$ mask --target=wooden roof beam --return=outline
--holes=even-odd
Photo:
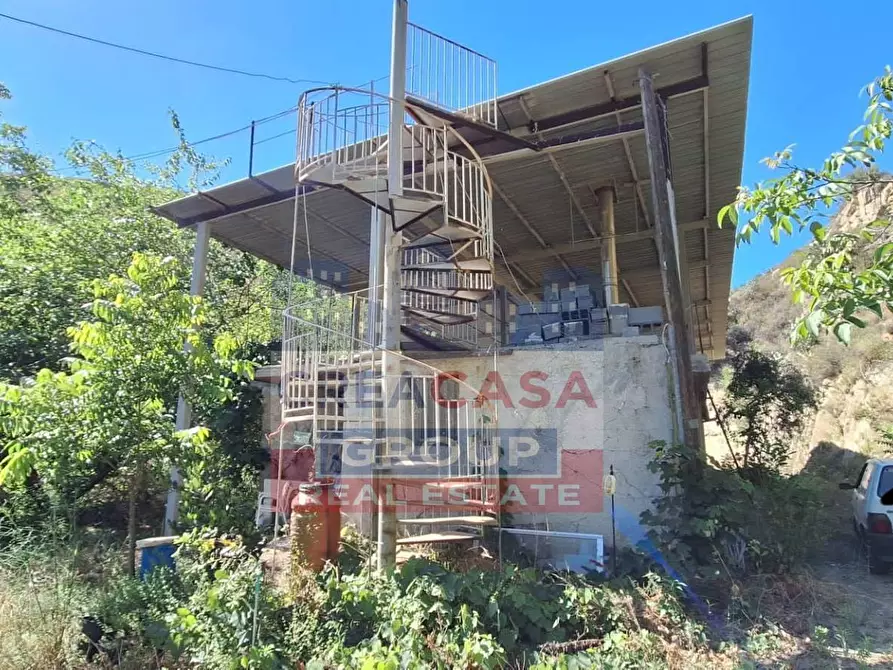
[[[642,104],[642,95],[638,95],[628,98],[614,100],[578,109],[541,119],[531,121],[528,125],[529,132],[552,130],[559,127],[610,115],[616,112],[640,108]],[[709,86],[709,80],[706,66],[707,43],[700,43],[702,73],[695,77],[653,90],[656,96],[666,100],[670,98],[698,92]]]
[[[621,278],[621,282],[635,308],[640,306],[640,302],[639,300],[633,291],[627,279],[625,278]]]

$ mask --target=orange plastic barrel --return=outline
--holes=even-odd
[[[292,500],[290,527],[292,560],[297,566],[316,572],[321,571],[327,560],[333,562],[337,560],[340,536],[340,506],[334,495],[333,482],[310,482],[300,484],[297,493]]]

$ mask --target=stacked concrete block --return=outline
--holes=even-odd
[[[657,305],[652,307],[642,307],[630,308],[629,312],[628,325],[639,327],[641,331],[650,332],[660,328],[664,324],[663,309]]]
[[[629,306],[626,304],[609,305],[607,309],[610,328],[610,334],[615,335],[622,336],[628,324],[629,312]]]
[[[561,337],[563,332],[562,321],[556,321],[556,322],[544,325],[542,328],[543,338],[546,341],[552,341],[559,340]]]
[[[547,313],[519,313],[513,322],[515,329],[512,334],[511,340],[512,344],[519,345],[532,342],[540,342],[544,339],[547,339],[543,332],[543,328],[555,324],[560,324],[560,315]]]
[[[590,309],[594,307],[595,303],[592,295],[587,296],[579,296],[576,298],[577,304],[577,309]]]
[[[568,321],[563,323],[563,338],[577,338],[589,335],[589,321],[581,321]]]
[[[512,344],[519,345],[535,341],[539,335],[545,342],[568,341],[591,337],[601,338],[611,335],[623,336],[627,326],[637,325],[628,323],[629,309],[627,305],[604,306],[603,284],[600,277],[589,273],[583,281],[570,281],[567,275],[562,276],[554,275],[547,277],[543,286],[543,301],[535,303],[519,301],[516,312],[510,320],[516,326],[511,338]],[[653,314],[641,313],[641,319],[653,319]]]
[[[603,337],[609,333],[608,314],[606,308],[593,308],[589,310],[590,318],[590,334],[595,337]]]
[[[560,301],[560,282],[547,282],[544,286],[544,301]]]

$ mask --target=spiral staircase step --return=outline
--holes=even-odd
[[[452,272],[456,271],[469,272],[492,273],[492,267],[489,260],[485,258],[477,258],[473,259],[468,259],[436,262],[430,263],[415,263],[401,266],[406,270],[415,269],[442,272]]]
[[[403,245],[403,249],[422,248],[443,245],[476,239],[480,239],[482,236],[480,232],[468,227],[453,225],[445,225]]]
[[[479,535],[456,531],[446,531],[448,532],[433,533],[397,539],[397,545],[402,546],[417,544],[433,544],[458,543],[472,541],[479,539]]]

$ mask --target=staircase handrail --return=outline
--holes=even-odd
[[[340,332],[328,326],[305,319],[290,313],[293,308],[307,308],[311,305],[304,304],[289,306],[283,310],[284,319],[292,319],[319,331],[330,333],[354,344],[357,351],[368,350],[386,352],[402,360],[431,372],[433,377],[446,375],[472,394],[467,399],[478,399],[479,395],[478,390],[460,379],[450,376],[444,371],[420,360],[412,358],[398,351],[387,349],[346,333]],[[368,289],[361,290],[337,295],[348,296],[359,294],[368,293]],[[492,401],[485,397],[479,399],[484,401],[488,409],[492,409]],[[310,304],[320,303],[327,298],[317,298]]]
[[[317,87],[305,90],[300,96],[297,108],[299,111],[306,106],[306,100],[311,94],[329,91],[331,95],[342,92],[356,93],[380,99],[384,102],[391,104],[395,101],[390,95],[369,89],[336,85],[332,86]],[[445,124],[447,129],[468,151],[473,157],[474,161],[483,173],[487,186],[487,193],[492,199],[493,193],[492,182],[482,158],[470,143],[452,126]],[[403,104],[406,108],[416,111],[424,111],[404,99]],[[446,151],[454,152],[445,147]],[[362,107],[358,105],[352,108]],[[431,127],[420,124],[423,127]],[[337,147],[329,151],[335,151]]]

